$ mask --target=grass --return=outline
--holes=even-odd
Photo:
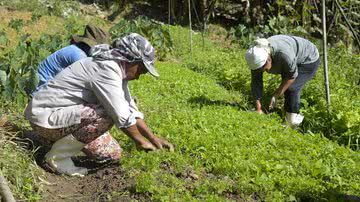
[[[13,193],[16,199],[25,199],[29,201],[35,201],[40,199],[41,193],[40,188],[41,186],[37,180],[36,176],[40,175],[40,171],[37,166],[33,164],[32,152],[29,153],[29,150],[23,149],[23,145],[18,141],[16,133],[9,132],[5,130],[2,126],[0,129],[0,151],[1,155],[0,160],[0,171],[6,178],[9,182],[9,186]]]

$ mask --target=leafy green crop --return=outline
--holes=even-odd
[[[21,19],[12,19],[9,23],[9,24],[8,26],[14,29],[18,32],[21,32],[19,31],[23,28],[24,24],[24,21]]]
[[[350,55],[345,48],[338,47],[329,50],[329,63],[331,99],[331,112],[330,116],[327,114],[323,73],[322,66],[320,66],[315,78],[305,85],[301,98],[301,111],[305,116],[305,120],[302,126],[302,130],[306,132],[322,133],[325,136],[340,143],[351,147],[352,149],[359,150],[360,132],[360,108],[359,99],[360,85],[358,85],[360,72],[358,66],[360,59],[359,55]],[[250,72],[244,59],[245,51],[232,48],[221,48],[208,44],[205,49],[201,47],[201,40],[199,35],[195,35],[193,39],[193,49],[196,54],[190,55],[183,46],[189,45],[188,38],[180,28],[172,27],[172,35],[177,36],[175,40],[176,45],[175,54],[182,58],[183,66],[217,80],[217,82],[228,89],[236,91],[245,97],[243,108],[248,109],[254,108],[253,101],[250,90]],[[264,73],[264,106],[268,105],[270,97],[280,83],[281,77]],[[282,107],[283,100],[280,98],[278,106]]]
[[[38,40],[34,40],[29,37],[29,35],[23,35],[18,45],[15,49],[8,52],[0,57],[1,63],[0,69],[1,83],[0,91],[3,98],[10,101],[12,100],[20,106],[25,106],[28,101],[28,96],[35,88],[38,82],[37,69],[38,64],[49,55],[62,47],[65,42],[62,35],[42,35]]]
[[[47,57],[56,51],[69,44],[68,38],[70,34],[76,34],[85,27],[80,22],[73,17],[66,20],[65,24],[66,34],[54,34],[56,35],[43,34],[37,39],[32,38],[30,34],[25,33],[21,35],[17,45],[14,49],[7,49],[0,57],[0,92],[4,100],[15,102],[18,106],[25,106],[28,102],[30,93],[34,90],[37,85],[38,81],[37,69],[39,64]],[[9,26],[15,29],[20,29],[20,27],[24,26],[24,22],[18,19],[10,21]],[[8,44],[8,39],[5,32],[1,31],[0,34],[0,48],[4,45]],[[31,20],[26,22],[29,26],[39,15],[34,14]]]
[[[334,49],[329,52],[329,69],[330,87],[331,99],[330,116],[327,114],[324,91],[323,72],[321,68],[319,71],[315,79],[309,83],[304,90],[303,108],[302,112],[309,118],[305,120],[304,129],[316,132],[323,132],[326,136],[335,140],[354,149],[359,150],[360,132],[360,87],[357,83],[359,78],[360,69],[355,67],[360,61],[360,57],[356,55],[350,55],[343,49]]]
[[[183,201],[196,201],[200,200],[221,201],[230,200],[229,196],[235,195],[250,200],[255,198],[266,201],[285,200],[317,200],[339,196],[343,194],[355,194],[360,192],[360,157],[358,153],[342,147],[317,134],[303,134],[282,126],[279,117],[274,115],[266,116],[243,110],[244,98],[236,93],[232,94],[217,84],[216,81],[173,63],[157,63],[161,77],[158,81],[148,76],[131,83],[132,94],[138,97],[140,109],[145,113],[145,120],[156,134],[168,139],[176,145],[176,151],[172,153],[163,151],[151,153],[138,152],[130,140],[116,131],[112,131],[126,151],[121,163],[135,180],[134,192],[151,195],[153,200],[160,201],[174,200]]]
[[[5,49],[9,43],[9,40],[6,33],[3,29],[0,29],[0,50]]]

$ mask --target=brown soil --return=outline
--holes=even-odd
[[[131,190],[134,183],[126,177],[125,171],[121,169],[118,165],[111,165],[111,166],[100,169],[95,172],[84,177],[71,177],[58,175],[47,172],[46,173],[42,183],[46,184],[43,189],[44,190],[42,202],[74,201],[129,201],[134,200],[147,201],[150,199],[141,195],[132,194]]]
[[[76,201],[84,201],[88,202],[97,201],[152,201],[149,195],[136,193],[134,181],[121,166],[121,163],[115,162],[99,163],[84,156],[80,156],[73,159],[76,166],[88,168],[89,174],[83,177],[74,177],[56,174],[49,169],[44,162],[44,156],[50,148],[48,147],[39,147],[40,142],[32,136],[30,131],[24,131],[22,137],[17,140],[19,141],[28,143],[31,138],[31,144],[20,144],[23,145],[28,145],[25,149],[32,150],[36,149],[34,156],[37,165],[44,170],[43,175],[39,176],[38,179],[40,181],[42,193],[41,194],[43,198],[38,201],[45,202]]]

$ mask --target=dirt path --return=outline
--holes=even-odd
[[[148,201],[151,199],[146,196],[133,193],[134,182],[127,176],[125,171],[118,165],[113,164],[96,170],[84,177],[73,177],[61,175],[57,175],[49,172],[45,172],[45,179],[43,179],[44,186],[43,190],[44,190],[42,202],[78,201],[85,201],[89,202],[96,201],[129,201],[133,200]]]
[[[80,156],[73,159],[75,165],[79,167],[84,167],[88,168],[89,174],[83,177],[74,177],[63,175],[58,175],[48,170],[44,163],[44,156],[50,148],[46,147],[39,147],[34,155],[35,160],[40,169],[44,170],[44,174],[39,179],[42,183],[42,197],[41,202],[84,201],[88,202],[101,201],[152,201],[149,195],[136,193],[135,188],[135,182],[121,166],[121,161],[116,163],[99,164],[94,161],[89,159],[84,156]],[[32,144],[26,149],[32,150],[38,146],[40,142],[33,138],[30,131],[24,131],[24,137],[32,140]]]

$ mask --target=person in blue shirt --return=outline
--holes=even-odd
[[[95,26],[90,25],[86,25],[85,30],[83,36],[73,35],[71,38],[71,45],[65,47],[55,52],[42,61],[38,67],[38,76],[39,82],[34,93],[36,92],[51,79],[63,69],[77,61],[81,59],[85,58],[89,56],[91,47],[98,44],[108,44],[110,39],[109,34],[103,30]]]

